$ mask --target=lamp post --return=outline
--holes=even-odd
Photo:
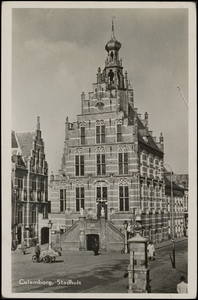
[[[128,222],[125,220],[123,224],[125,231],[125,253],[128,253],[127,240],[127,234]]]
[[[48,223],[49,231],[49,251],[51,248],[51,229],[53,224],[51,220],[50,219]]]
[[[170,174],[171,172],[170,182],[171,180],[171,194],[172,210],[172,242],[173,256],[172,267],[175,268],[175,247],[174,232],[174,212],[173,208],[174,204],[173,201],[174,203],[173,198],[173,183],[172,176],[173,172],[171,167],[167,164],[164,164],[164,165],[169,167],[171,171]]]

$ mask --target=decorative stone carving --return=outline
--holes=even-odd
[[[118,184],[122,186],[128,186],[129,184],[129,183],[126,178],[121,178],[118,180]]]
[[[122,124],[123,120],[122,118],[118,118],[120,119],[115,119],[115,123],[118,124]]]
[[[105,121],[103,120],[96,120],[96,125],[105,125]]]
[[[79,126],[81,127],[85,127],[86,125],[87,124],[83,121],[84,122],[79,122]]]
[[[94,182],[95,185],[99,187],[107,186],[108,184],[108,182],[104,180],[102,181],[98,181]]]
[[[118,152],[127,151],[130,149],[125,145],[121,145],[117,148]]]
[[[84,148],[76,148],[74,151],[75,154],[84,153]]]
[[[105,215],[105,211],[104,207],[102,207],[101,212],[101,216],[104,217]]]
[[[74,182],[74,185],[81,187],[84,187],[84,185],[83,181],[77,180]]]
[[[95,152],[99,153],[102,152],[106,152],[106,148],[101,146],[99,148],[98,146],[95,150]]]
[[[67,182],[64,181],[60,182],[60,187],[66,188],[66,183]]]
[[[84,216],[84,210],[81,206],[80,211],[80,215],[83,216]]]

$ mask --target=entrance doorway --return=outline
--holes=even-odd
[[[18,227],[17,240],[18,238],[18,244],[21,244],[21,227]]]
[[[41,244],[44,244],[49,243],[49,228],[47,227],[43,227],[41,230]]]
[[[93,249],[94,239],[96,238],[99,244],[99,235],[97,234],[89,234],[86,236],[87,242],[87,250],[89,251],[93,251]]]
[[[107,204],[104,202],[99,202],[97,206],[97,218],[99,219],[101,215],[101,209],[104,208],[105,213],[105,217],[107,220]]]

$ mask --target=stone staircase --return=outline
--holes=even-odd
[[[87,250],[87,240],[90,235],[98,235],[99,239],[100,251],[122,251],[124,244],[124,234],[119,231],[110,221],[104,218],[96,219],[88,219],[85,217],[80,217],[79,220],[70,227],[67,230],[61,237],[61,245],[63,250]]]

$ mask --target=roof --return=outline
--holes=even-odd
[[[149,133],[147,133],[148,143],[146,142],[145,141],[142,136],[141,133],[142,132],[145,130],[148,132],[148,131],[139,118],[137,118],[138,122],[138,131],[139,129],[138,138],[139,142],[144,143],[142,144],[148,145],[159,152],[163,153],[159,148],[155,142],[152,137]]]
[[[22,132],[20,133],[16,133],[17,138],[23,155],[26,161],[29,156],[30,156],[32,148],[33,148],[33,142],[36,134],[34,133],[36,132]]]
[[[11,147],[14,148],[18,148],[19,147],[17,141],[15,134],[15,133],[13,130],[11,133]]]
[[[174,190],[176,190],[185,191],[185,189],[179,186],[173,181],[172,183],[173,189]],[[164,175],[165,179],[165,183],[166,187],[171,187],[171,181],[165,176]]]

